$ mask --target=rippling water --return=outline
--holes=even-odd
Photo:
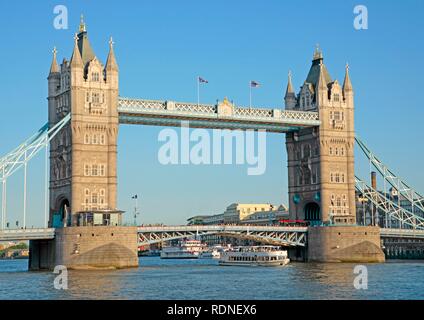
[[[27,272],[27,260],[0,260],[0,299],[275,299],[279,300],[292,299],[424,299],[424,262],[388,262],[384,264],[368,264],[368,290],[358,290],[354,288],[353,281],[356,276],[353,272],[354,264],[334,264],[292,263],[285,267],[227,267],[218,266],[216,261],[211,259],[193,260],[162,260],[158,257],[142,257],[139,268],[114,271],[69,271],[68,290],[55,290],[52,284],[56,275],[50,272]]]

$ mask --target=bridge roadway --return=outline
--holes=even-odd
[[[255,239],[259,241],[277,243],[288,245],[295,245],[304,246],[306,242],[307,227],[290,227],[268,226],[225,225],[218,225],[204,226],[200,225],[198,226],[164,226],[138,227],[139,241],[139,245],[149,244],[192,236],[199,235],[209,235],[216,234]],[[32,228],[30,229],[14,229],[0,230],[0,241],[17,241],[49,239],[54,239],[55,235],[55,228]],[[381,238],[399,238],[424,239],[424,230],[402,229],[396,229],[380,228]]]

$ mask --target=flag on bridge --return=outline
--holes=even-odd
[[[207,83],[209,82],[205,79],[199,76],[198,79],[199,83]]]
[[[252,80],[250,83],[250,86],[253,88],[259,87],[261,85],[257,82]]]

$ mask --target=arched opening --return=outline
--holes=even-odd
[[[320,219],[320,208],[318,204],[314,202],[311,202],[306,204],[304,210],[305,220],[310,221],[319,221]]]
[[[58,201],[59,205],[57,207],[57,211],[54,212],[53,215],[52,227],[59,228],[66,226],[70,226],[71,222],[70,204],[68,199],[64,198],[63,198]]]

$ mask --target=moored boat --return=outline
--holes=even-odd
[[[176,246],[163,247],[160,256],[163,259],[195,259],[199,258],[201,253],[203,252],[206,245],[201,243],[201,241],[197,240],[183,240]]]

